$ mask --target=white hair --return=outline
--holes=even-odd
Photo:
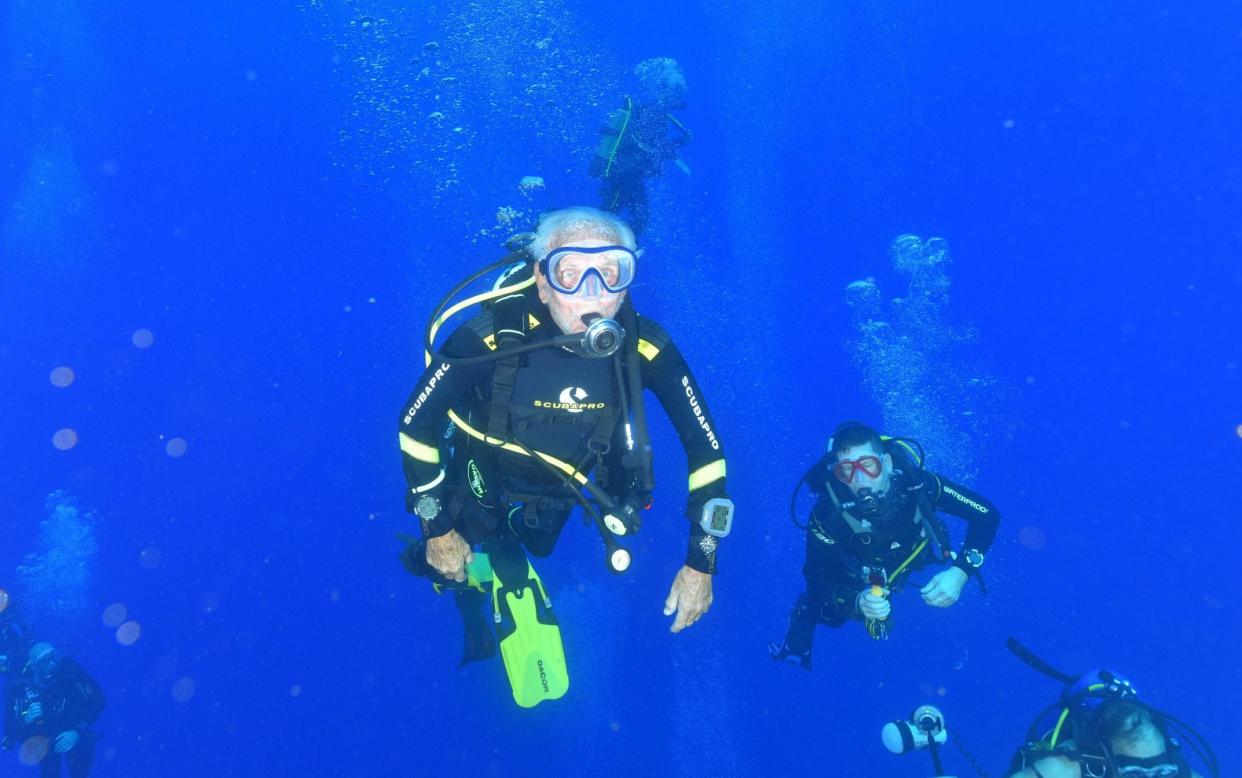
[[[626,223],[613,214],[587,206],[575,206],[547,213],[541,220],[530,245],[531,252],[536,262],[540,261],[551,251],[562,246],[571,245],[578,240],[591,238],[608,241],[612,244],[624,246],[635,251],[637,246],[633,231]]]

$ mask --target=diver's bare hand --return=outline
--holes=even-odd
[[[711,575],[683,566],[676,575],[665,603],[664,615],[668,616],[676,612],[676,618],[670,629],[674,634],[694,624],[710,607],[713,600]]]
[[[928,604],[937,607],[948,607],[957,602],[968,579],[968,575],[958,567],[950,567],[934,576],[921,590],[922,597]]]
[[[458,532],[453,530],[446,534],[426,541],[426,560],[439,574],[458,582],[464,582],[466,578],[465,566],[473,561],[473,555],[470,547]]]

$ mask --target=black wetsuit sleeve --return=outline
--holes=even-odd
[[[698,522],[703,506],[709,498],[726,497],[726,464],[722,446],[717,435],[717,428],[704,399],[703,394],[680,351],[659,326],[647,319],[641,319],[639,350],[642,355],[642,380],[644,386],[655,394],[676,430],[686,454],[689,472],[687,516],[690,521],[690,534],[686,562],[689,567],[704,573],[715,573],[717,539],[704,533]]]
[[[983,496],[964,486],[951,481],[928,471],[927,493],[935,509],[964,519],[968,522],[966,535],[962,545],[962,550],[974,549],[986,556],[995,538],[1000,520],[1000,514],[996,507]],[[968,574],[974,573],[975,568],[965,562],[964,555],[960,552],[953,564]]]
[[[420,377],[401,411],[398,436],[407,488],[406,493],[407,510],[413,512],[416,499],[424,493],[438,497],[445,476],[439,445],[447,423],[447,411],[492,374],[492,363],[456,364],[433,360]],[[470,357],[490,351],[476,326],[466,325],[455,331],[441,350],[448,357]],[[423,524],[423,532],[429,538],[449,533],[453,525],[443,509],[435,520]]]
[[[811,606],[819,609],[819,618],[836,627],[856,616],[855,603],[862,587],[860,581],[850,573],[845,563],[842,544],[833,541],[817,522],[811,520],[807,529],[806,559],[802,570],[807,586],[807,597]]]
[[[65,660],[67,677],[65,717],[64,726],[82,732],[89,730],[106,706],[106,699],[97,682],[79,665],[71,660]]]

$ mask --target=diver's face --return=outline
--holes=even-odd
[[[1111,743],[1115,755],[1145,759],[1162,755],[1166,753],[1167,747],[1164,736],[1154,727],[1144,727],[1141,732],[1141,736],[1128,742],[1122,738],[1114,738]]]
[[[854,467],[847,485],[853,495],[857,497],[864,488],[877,495],[884,494],[890,488],[892,476],[892,459],[889,454],[877,451],[872,444],[867,443],[851,448],[847,448],[838,453],[837,462],[848,461],[857,461],[865,457],[872,457],[881,463],[880,472],[873,476],[864,467]]]
[[[585,285],[576,294],[565,294],[551,287],[541,269],[536,269],[536,284],[540,300],[547,305],[554,321],[564,334],[584,333],[587,325],[581,320],[584,315],[597,314],[604,318],[614,318],[627,292],[611,293],[593,284]],[[563,244],[591,248],[613,245],[611,241],[594,238],[579,238]],[[589,289],[594,289],[597,294],[588,294]]]

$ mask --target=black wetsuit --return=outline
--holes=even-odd
[[[635,234],[642,233],[648,218],[646,179],[660,175],[664,163],[678,159],[678,149],[690,139],[689,131],[672,117],[671,111],[685,106],[658,104],[634,104],[632,109],[615,112],[609,124],[603,128],[604,139],[590,169],[592,176],[602,179],[600,194],[603,207],[611,212],[628,214],[628,221]]]
[[[484,443],[460,428],[447,438],[448,411],[454,410],[478,433],[488,433],[492,412],[492,393],[497,361],[470,364],[433,363],[422,375],[401,412],[399,435],[407,483],[407,506],[411,511],[422,494],[434,494],[443,505],[439,517],[423,524],[424,537],[437,537],[455,529],[471,544],[481,544],[493,555],[518,542],[537,557],[550,554],[577,500],[564,481],[530,456]],[[555,457],[586,474],[596,469],[596,481],[615,499],[646,505],[651,495],[636,493],[620,458],[625,449],[614,358],[584,358],[556,345],[530,352],[521,359],[508,409],[508,429],[500,437]],[[690,483],[687,517],[691,517],[686,565],[705,573],[715,573],[717,539],[703,533],[696,520],[706,500],[725,496],[725,461],[715,425],[698,386],[678,349],[657,322],[637,317],[642,385],[659,399],[679,435],[688,459]],[[486,312],[455,331],[442,349],[446,357],[466,357],[488,353],[496,348],[493,315]],[[543,342],[560,333],[547,308],[528,292],[529,343]],[[411,571],[423,575],[422,559],[405,560]],[[601,467],[609,472],[605,479],[598,478]],[[591,451],[607,447],[606,455]]]
[[[40,765],[43,778],[61,775],[61,754],[54,751],[57,735],[75,729],[80,737],[75,746],[63,754],[70,778],[82,778],[88,774],[94,762],[96,734],[90,729],[105,707],[107,701],[95,680],[76,662],[66,657],[62,659],[50,683],[45,686],[36,683],[24,673],[10,678],[6,692],[5,727],[5,746],[11,748],[18,748],[31,737],[41,736],[47,739],[47,753]],[[26,721],[24,714],[35,701],[41,704],[42,714],[36,721]]]
[[[0,678],[11,673],[15,675],[20,669],[23,663],[20,657],[24,657],[29,647],[33,642],[30,631],[15,605],[10,603],[0,614]]]
[[[911,572],[935,563],[950,563],[972,576],[976,569],[967,562],[967,549],[986,554],[994,539],[1000,518],[997,509],[982,496],[965,487],[915,465],[891,443],[887,447],[894,460],[894,475],[880,510],[870,515],[855,504],[851,490],[835,478],[826,462],[815,468],[806,480],[818,497],[807,526],[807,556],[802,570],[808,586],[794,608],[785,648],[789,654],[809,657],[815,626],[820,623],[838,628],[848,620],[862,618],[856,609],[856,597],[870,586],[870,570],[884,579],[895,575],[887,585],[898,588]],[[969,523],[961,551],[954,560],[947,547],[947,531],[938,511],[965,519]]]

